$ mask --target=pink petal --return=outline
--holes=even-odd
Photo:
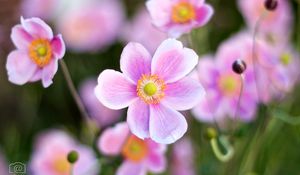
[[[120,154],[123,145],[128,137],[130,133],[128,126],[126,122],[122,122],[111,128],[109,128],[105,130],[104,131],[100,137],[97,144],[99,150],[103,153],[107,155],[116,155]]]
[[[132,43],[127,44],[122,53],[120,62],[121,70],[124,74],[127,77],[135,83],[137,83],[143,74],[150,74],[151,72],[151,56],[149,53],[141,44],[132,42]]]
[[[184,134],[187,130],[187,123],[183,115],[176,111],[164,105],[160,104],[161,105],[154,105],[150,106],[150,126],[149,124],[150,132],[150,138],[159,143],[166,144],[174,143],[176,141],[184,135]]]
[[[127,116],[127,122],[132,133],[138,137],[142,139],[150,137],[149,136],[149,115],[150,117],[149,109],[149,105],[148,105],[139,99],[137,99],[134,103],[129,106]]]
[[[56,36],[52,39],[51,43],[51,47],[54,54],[56,58],[61,59],[64,55],[66,50],[64,40],[63,42],[62,35],[60,34]]]
[[[95,89],[95,93],[97,97],[103,105],[109,108],[114,109],[121,109],[126,107],[133,103],[136,98],[137,100],[136,86],[128,81],[122,73],[113,70],[109,70],[109,69],[104,71],[99,75],[98,80],[98,84]]]
[[[42,74],[43,70],[41,69],[37,69],[35,73],[33,75],[29,81],[31,82],[35,82],[41,79],[42,79]]]
[[[170,14],[172,6],[172,1],[170,0],[162,0],[164,1],[158,0],[150,0],[146,2],[146,6],[151,16],[153,24],[159,27],[166,25],[168,23],[169,23],[170,18]]]
[[[26,50],[28,49],[29,45],[33,39],[31,35],[25,31],[23,27],[21,25],[17,25],[12,28],[11,38],[15,46],[19,49]]]
[[[200,8],[196,10],[196,20],[198,24],[196,25],[198,26],[202,26],[206,24],[211,18],[214,12],[213,8],[209,5],[206,4],[200,7]]]
[[[189,73],[191,72],[198,62],[198,57],[196,53],[192,50],[187,48],[183,48],[183,46],[181,42],[174,39],[167,39],[161,44],[155,53],[152,61],[151,70],[152,74],[156,74],[157,75],[161,78],[167,83],[170,83],[175,82],[181,79]]]
[[[8,74],[9,81],[13,83],[18,85],[22,85],[28,82],[36,71],[38,67],[37,66],[36,64],[32,62],[32,61],[25,52],[17,50],[13,51],[8,55],[6,66],[6,67]]]
[[[147,158],[146,163],[149,170],[153,173],[159,173],[163,172],[166,168],[166,159],[163,153],[156,153],[152,152]]]
[[[124,161],[126,162],[123,162],[121,166],[118,169],[116,173],[116,175],[146,175],[146,171],[143,165],[142,164],[128,161]]]
[[[168,84],[167,84],[165,92],[165,98],[163,99],[163,103],[177,110],[187,110],[192,108],[197,105],[202,98],[204,98],[205,92],[204,88],[201,85],[201,84],[194,80],[190,78],[185,78],[181,80],[174,83]]]
[[[54,76],[58,69],[58,60],[53,58],[52,59],[48,65],[43,68],[42,73],[42,83],[44,88],[46,88],[50,86],[53,82],[52,80]]]
[[[41,38],[52,39],[53,37],[53,33],[51,28],[45,22],[38,18],[33,18],[23,19],[23,17],[21,17],[21,23],[25,30],[34,37],[37,38]]]

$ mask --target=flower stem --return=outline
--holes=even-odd
[[[71,77],[67,66],[63,59],[62,58],[59,62],[60,65],[65,79],[67,83],[67,84],[72,96],[76,103],[79,109],[82,116],[85,117],[86,120],[89,120],[90,118],[88,114],[85,109],[84,105],[79,95],[76,90],[75,86],[74,85]]]

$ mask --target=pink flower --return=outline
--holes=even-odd
[[[89,79],[85,81],[84,81],[80,87],[80,94],[83,101],[91,117],[96,120],[96,121],[100,127],[106,126],[111,124],[119,120],[122,114],[122,111],[118,110],[112,110],[102,105],[102,104],[97,98],[94,93],[94,89],[97,84],[97,80],[95,79]]]
[[[57,9],[61,0],[23,0],[21,6],[22,10],[22,14],[24,14],[26,18],[27,17],[39,17],[46,20],[51,19],[55,16],[56,9]]]
[[[234,118],[235,116],[238,105],[238,101],[242,84],[240,76],[232,71],[232,63],[237,59],[242,59],[247,63],[247,68],[243,76],[244,85],[240,102],[239,110],[236,117],[241,120],[246,122],[254,119],[257,106],[257,94],[253,68],[251,64],[253,61],[248,59],[251,54],[251,48],[242,40],[231,39],[220,46],[216,56],[217,60],[213,60],[210,55],[201,59],[198,66],[198,76],[199,80],[204,86],[208,96],[202,100],[198,106],[193,109],[193,112],[196,118],[206,122],[223,121],[228,117]],[[261,92],[266,92],[263,88]]]
[[[273,70],[269,75],[272,83],[275,87],[277,96],[282,97],[286,94],[284,93],[290,92],[293,88],[295,84],[299,81],[299,77],[300,73],[299,68],[300,64],[299,59],[299,55],[289,43],[288,45],[284,46],[280,45],[279,47],[274,47],[273,49],[276,54],[276,63],[274,67],[273,66]]]
[[[118,35],[121,28],[124,16],[123,12],[123,8],[119,1],[120,0],[101,0],[103,1],[96,2],[96,1],[87,3],[77,7],[77,6],[66,11],[62,17],[58,18],[57,23],[57,28],[63,35],[65,39],[66,43],[69,48],[79,52],[90,51],[96,51],[100,49],[103,49],[113,43]]]
[[[260,17],[261,17],[264,12],[265,16],[262,20],[260,24],[259,31],[260,34],[264,35],[265,38],[274,42],[281,42],[286,41],[291,31],[292,25],[292,11],[288,0],[278,0],[278,5],[275,11],[265,13],[267,11],[264,6],[265,0],[239,0],[238,2],[239,8],[241,12],[244,17],[249,28],[253,31],[256,24]]]
[[[61,35],[54,36],[50,27],[44,22],[40,18],[35,18],[23,19],[21,16],[21,24],[16,25],[12,29],[11,38],[13,42],[17,49],[11,52],[8,56],[7,60],[6,67],[8,74],[9,81],[13,83],[18,85],[22,85],[28,82],[33,82],[41,80],[44,87],[48,87],[52,84],[52,80],[58,68],[58,60],[64,56],[65,52],[65,46]]]
[[[153,24],[161,30],[169,34],[169,36],[177,38],[178,37],[185,33],[189,33],[193,29],[205,25],[211,18],[213,14],[213,10],[211,6],[207,4],[205,4],[205,0],[163,0],[165,1],[157,0],[149,0],[146,4],[152,18]]]
[[[166,145],[159,144],[149,139],[142,140],[131,134],[129,129],[127,123],[123,122],[118,124],[114,127],[106,129],[100,137],[98,141],[98,147],[101,152],[106,155],[111,156],[116,156],[121,154],[123,156],[124,160],[120,167],[119,167],[115,175],[146,175],[148,171],[155,173],[162,173],[166,168],[166,160],[164,154],[166,149]]]
[[[67,156],[69,152],[74,150],[78,152],[79,158],[75,164],[73,169],[74,175],[97,175],[99,171],[99,167],[98,162],[92,149],[78,143],[66,133],[62,131],[58,130],[52,130],[47,132],[46,132],[39,135],[36,140],[36,144],[34,148],[34,152],[29,165],[31,174],[36,175],[69,175],[71,169],[70,164],[67,160]]]
[[[159,46],[152,59],[148,52],[141,44],[135,43],[129,43],[124,49],[121,55],[120,65],[122,73],[112,70],[105,70],[99,75],[97,87],[95,89],[96,96],[104,105],[112,109],[121,109],[129,106],[127,114],[127,120],[129,127],[133,134],[142,139],[149,137],[156,142],[168,144],[174,142],[183,136],[187,129],[187,123],[183,115],[175,110],[187,110],[195,106],[204,95],[204,91],[201,85],[192,79],[184,77],[194,68],[198,61],[198,56],[193,50],[183,47],[182,43],[174,39],[167,39]]]
[[[151,18],[148,12],[143,8],[137,13],[132,22],[128,22],[127,26],[126,26],[122,36],[125,41],[130,42],[132,42],[131,41],[140,43],[146,47],[150,52],[150,53],[154,53],[156,49],[162,41],[166,39],[167,35],[153,26],[151,22]]]
[[[2,153],[1,151],[0,154],[0,174],[3,175],[9,175],[9,170],[8,172],[9,168],[9,167],[3,154]]]
[[[172,175],[194,175],[196,174],[194,168],[194,156],[195,152],[193,150],[193,146],[191,141],[189,138],[185,138],[181,140],[174,144],[172,152],[171,167],[171,169]]]

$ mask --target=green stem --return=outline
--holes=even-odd
[[[63,59],[62,58],[59,62],[65,79],[67,83],[67,84],[72,96],[76,103],[83,117],[85,117],[86,120],[89,120],[90,118],[88,114],[85,109],[84,105],[78,93],[77,92],[72,80],[71,76],[67,66]]]
[[[228,161],[233,157],[234,153],[234,149],[229,142],[228,137],[224,136],[220,136],[220,141],[221,145],[225,148],[226,153],[222,153],[222,152],[219,147],[217,138],[212,138],[210,141],[211,146],[213,151],[215,155],[218,159],[219,160],[223,162],[227,162]]]

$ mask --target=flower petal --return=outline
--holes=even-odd
[[[183,46],[181,42],[174,39],[167,39],[161,44],[155,53],[152,61],[151,70],[152,74],[156,74],[157,75],[165,81],[166,83],[170,83],[175,82],[181,79],[185,76],[192,71],[193,68],[197,65],[198,61],[198,57],[196,53],[192,50],[187,48],[183,48]]]
[[[28,82],[31,78],[38,68],[36,64],[32,62],[32,61],[25,52],[17,50],[13,51],[8,55],[6,66],[6,67],[8,74],[9,81],[13,83],[18,85],[22,85]]]
[[[196,12],[196,16],[197,26],[202,26],[206,24],[211,18],[214,12],[213,8],[209,5],[205,4],[204,5],[197,9]]]
[[[153,152],[147,157],[147,166],[149,170],[153,173],[159,173],[163,172],[166,168],[166,159],[164,155],[165,154]]]
[[[137,83],[140,78],[141,78],[142,74],[150,74],[151,72],[151,56],[149,53],[141,44],[132,42],[132,43],[127,44],[122,53],[120,62],[121,70],[124,74],[127,77],[135,83]]]
[[[100,137],[97,144],[99,150],[103,153],[107,155],[117,155],[121,153],[122,147],[128,137],[128,136],[130,133],[128,126],[126,122],[124,122],[117,124],[115,127],[109,128],[105,130],[104,131]]]
[[[149,105],[148,105],[139,99],[137,99],[134,103],[129,106],[127,114],[127,122],[132,133],[141,139],[148,138],[150,134],[149,133],[149,115],[150,117],[149,109]]]
[[[124,161],[126,162],[123,162],[121,166],[118,169],[116,173],[116,175],[146,175],[146,171],[143,165],[142,164],[128,161]]]
[[[113,70],[109,70],[109,69],[104,71],[99,75],[98,80],[98,84],[95,89],[95,93],[97,97],[103,105],[109,108],[114,109],[120,109],[124,108],[128,106],[137,98],[136,87],[136,86],[132,84],[126,79],[124,75],[119,72]]]
[[[62,35],[60,34],[56,36],[52,39],[51,43],[51,47],[54,54],[56,58],[61,59],[64,55],[66,50],[64,40],[63,42]]]
[[[157,26],[157,27],[161,27],[169,23],[170,17],[171,12],[172,2],[171,0],[157,1],[159,0],[150,0],[146,2],[146,6],[151,16],[153,24]]]
[[[29,45],[33,39],[31,35],[27,32],[24,29],[21,25],[17,25],[13,27],[12,30],[11,34],[11,38],[14,44],[18,49],[27,50],[29,46]]]
[[[194,80],[190,78],[185,78],[181,80],[174,83],[168,84],[167,84],[165,92],[165,98],[163,99],[163,103],[177,110],[187,110],[192,108],[197,105],[202,98],[204,98],[205,92],[204,88],[201,85],[201,84]]]
[[[49,64],[43,68],[42,73],[42,83],[44,88],[46,88],[50,86],[53,82],[52,80],[54,76],[58,69],[58,60],[53,58],[52,57],[53,61],[52,59]]]
[[[51,28],[45,22],[38,18],[33,18],[23,19],[23,17],[21,17],[21,23],[25,30],[34,37],[37,38],[43,38],[52,39],[53,37],[53,33]]]
[[[187,131],[187,124],[186,120],[183,115],[176,111],[164,105],[160,104],[158,105],[154,105],[150,106],[150,126],[149,124],[150,132],[150,138],[159,143],[166,144],[174,143],[176,141],[183,136],[186,131]]]

